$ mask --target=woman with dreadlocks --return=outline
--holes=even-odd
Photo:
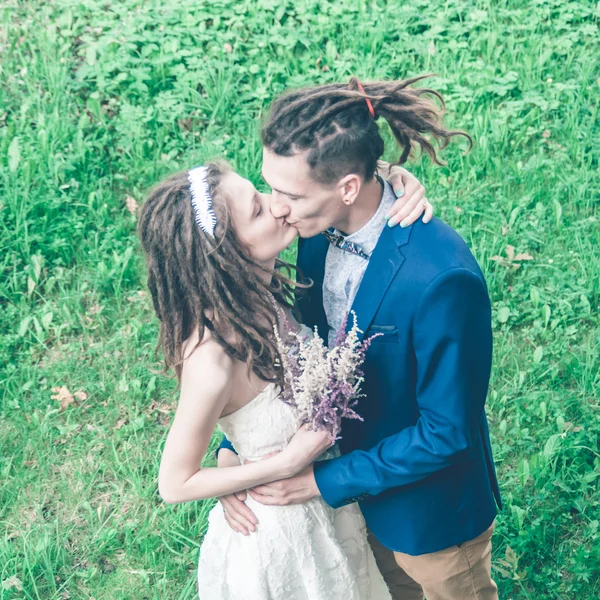
[[[297,237],[297,230],[270,212],[270,198],[237,174],[222,160],[171,176],[153,190],[140,211],[139,232],[148,263],[148,285],[160,324],[159,342],[168,368],[174,369],[180,385],[180,399],[164,449],[159,474],[159,490],[165,502],[176,503],[223,496],[294,475],[321,456],[330,447],[329,435],[302,428],[291,408],[276,398],[283,380],[273,326],[285,337],[277,313],[286,312],[288,323],[300,328],[294,317],[294,281],[289,277],[292,267],[277,257]],[[281,508],[254,505],[255,516],[248,535],[232,531],[226,524],[224,511],[217,507],[211,512],[199,568],[199,587],[201,600],[264,600],[295,599],[326,600],[343,597],[347,600],[387,599],[389,595],[366,540],[364,521],[356,505],[336,511],[317,498],[305,504]],[[200,467],[217,424],[226,432],[245,462],[229,469]]]

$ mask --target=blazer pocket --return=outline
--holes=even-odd
[[[377,336],[372,341],[372,343],[398,343],[398,331],[396,326],[390,325],[372,325],[367,331],[365,337],[368,338],[372,336]]]

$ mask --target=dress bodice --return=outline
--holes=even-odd
[[[222,508],[218,503],[209,514],[208,529],[202,545],[198,570],[198,589],[201,600],[270,600],[277,599],[312,600],[330,600],[337,597],[346,600],[392,600],[368,543],[366,525],[357,505],[353,504],[334,510],[319,496],[302,503],[283,506],[263,505],[248,494],[246,504],[258,519],[257,530],[246,537],[230,528]],[[283,449],[299,429],[301,422],[295,409],[282,401],[277,384],[271,383],[251,401],[233,413],[219,419],[218,424],[243,460],[254,461]],[[334,445],[321,458],[333,458],[340,453]]]
[[[280,451],[286,446],[302,424],[295,409],[283,402],[279,396],[280,388],[272,382],[250,402],[231,414],[219,419],[218,424],[220,428],[231,443],[242,460],[254,461],[264,457],[274,452]],[[312,330],[304,325],[300,325],[300,335],[305,338],[312,336]]]
[[[288,443],[301,426],[301,422],[295,410],[279,398],[279,387],[275,384],[271,383],[250,402],[231,414],[219,419],[218,424],[242,460],[258,460],[273,452],[281,451]]]

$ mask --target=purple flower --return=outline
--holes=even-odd
[[[339,439],[343,418],[363,420],[354,409],[361,395],[360,388],[364,380],[362,367],[366,353],[374,336],[360,341],[356,315],[352,313],[354,320],[353,326],[346,332],[349,315],[346,315],[340,329],[336,334],[332,347],[328,349],[315,330],[311,337],[304,338],[296,333],[291,336],[295,338],[293,344],[284,345],[276,330],[276,335],[283,360],[283,366],[285,374],[285,387],[280,396],[283,401],[296,409],[302,422],[311,424],[315,430],[323,430],[329,433],[333,441]]]

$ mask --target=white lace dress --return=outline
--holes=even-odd
[[[392,600],[388,589],[376,564],[367,540],[366,525],[357,505],[353,504],[334,510],[318,497],[304,504],[285,506],[265,506],[248,497],[247,504],[259,520],[257,531],[247,537],[233,531],[226,523],[221,505],[217,504],[210,513],[208,528],[200,553],[198,576],[200,600]],[[281,450],[295,434],[300,425],[292,409],[277,398],[276,386],[271,384],[251,402],[232,414],[219,420],[219,424],[243,460],[257,460],[272,452]]]

